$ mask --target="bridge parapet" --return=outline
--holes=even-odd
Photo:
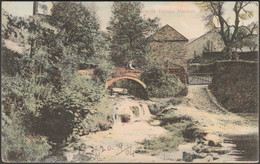
[[[141,74],[145,71],[141,70],[127,70],[123,68],[117,68],[113,70],[110,76],[112,77],[110,78],[113,78],[127,76],[131,77],[140,78]]]

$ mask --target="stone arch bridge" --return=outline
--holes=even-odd
[[[144,92],[146,92],[146,89],[147,87],[145,83],[141,81],[140,76],[141,78],[141,74],[145,71],[141,70],[129,70],[122,68],[115,68],[110,75],[110,77],[107,81],[104,88],[109,89],[115,82],[126,79],[134,81],[142,87]],[[183,68],[179,68],[179,67],[177,68],[167,68],[167,70],[162,69],[164,70],[163,71],[176,75],[184,84],[187,84],[186,73],[185,69]],[[85,75],[92,76],[94,73],[94,69],[91,69],[87,70],[80,70],[77,72],[81,75]],[[146,94],[148,93],[143,93]]]
[[[145,71],[139,70],[127,70],[123,68],[117,68],[113,70],[108,81],[106,82],[105,87],[107,89],[111,86],[116,82],[124,79],[128,79],[136,82],[145,89],[147,88],[146,84],[140,80],[140,78],[141,74]],[[85,76],[92,76],[94,73],[94,69],[90,69],[86,70],[80,70],[79,69],[78,74]]]
[[[119,69],[114,69],[110,77],[111,77],[106,83],[105,87],[106,89],[113,85],[113,83],[117,82],[118,81],[126,79],[134,81],[141,85],[145,90],[146,88],[146,84],[140,80],[140,78],[141,74],[145,71],[139,70],[128,70],[121,68],[117,68]]]

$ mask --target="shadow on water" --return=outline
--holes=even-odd
[[[237,161],[258,161],[259,159],[259,152],[258,148],[259,142],[258,135],[256,134],[248,134],[244,135],[241,135],[227,136],[227,139],[224,140],[224,143],[230,143],[235,145],[232,152],[229,154],[232,155],[237,156]]]
[[[114,83],[113,84],[110,88],[115,88],[113,87],[119,88],[123,88],[127,89],[127,94],[129,94],[136,97],[144,100],[148,100],[149,99],[148,96],[146,89],[143,88],[142,85],[141,85],[135,81],[127,79],[123,79],[123,80],[118,81]]]

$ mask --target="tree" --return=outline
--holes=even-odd
[[[139,66],[144,65],[145,57],[147,53],[148,43],[146,37],[150,32],[156,30],[158,27],[158,18],[152,19],[148,19],[146,20],[141,17],[141,13],[142,5],[140,2],[114,2],[112,8],[112,12],[113,16],[111,18],[110,23],[108,29],[110,35],[111,43],[111,54],[112,60],[116,66],[122,67],[126,67],[128,63],[132,60],[134,65]]]
[[[75,53],[83,57],[83,59],[86,59],[94,54],[94,49],[93,45],[94,39],[97,34],[99,27],[96,17],[94,12],[88,10],[86,6],[79,2],[53,2],[53,7],[51,10],[52,14],[49,20],[50,24],[60,29],[58,36],[63,37],[64,46],[68,45],[73,46]]]
[[[247,26],[249,27],[242,26],[241,27],[238,32],[237,34],[237,38],[235,44],[234,42],[234,46],[236,49],[240,49],[242,52],[244,47],[245,48],[246,48],[250,50],[251,51],[255,51],[258,45],[257,44],[257,38],[258,38],[256,34],[251,34],[248,29],[249,28],[249,29],[253,26],[254,26],[258,27],[257,26],[255,22],[252,23]]]
[[[233,10],[234,12],[234,24],[231,24],[229,21],[230,18],[226,18],[224,17],[225,13],[224,4],[228,2],[220,1],[213,1],[209,2],[196,2],[196,4],[204,14],[203,19],[206,23],[206,26],[211,28],[215,28],[220,25],[220,29],[219,33],[221,36],[225,46],[225,50],[226,54],[230,56],[231,59],[232,55],[232,49],[235,48],[235,43],[241,41],[241,40],[250,36],[253,35],[253,32],[258,29],[255,23],[253,26],[242,26],[241,27],[240,22],[244,20],[247,20],[253,16],[253,12],[247,9],[248,7],[252,2],[248,1],[238,1],[234,2]],[[243,35],[238,36],[239,32],[241,28],[245,28],[248,32],[247,33],[243,33]],[[217,19],[217,24],[216,22]]]

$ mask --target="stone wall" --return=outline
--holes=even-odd
[[[185,70],[187,70],[187,41],[165,41],[167,42],[160,41],[162,42],[156,41],[154,41],[150,43],[152,54],[156,61],[158,61],[162,66],[163,67],[171,67],[175,65],[178,65],[184,67]]]
[[[247,52],[238,52],[239,58],[239,59],[246,60],[258,60],[259,55],[258,52],[259,51],[249,51]]]
[[[214,73],[212,83],[209,87],[213,94],[217,99],[224,107],[230,111],[235,112],[256,112],[258,109],[257,104],[258,106],[258,70],[258,62],[252,61],[224,61],[220,62],[216,62],[215,72]]]
[[[191,73],[214,73],[215,69],[215,61],[214,63],[206,64],[202,64],[196,63],[192,64],[188,64],[188,71],[186,72]]]

